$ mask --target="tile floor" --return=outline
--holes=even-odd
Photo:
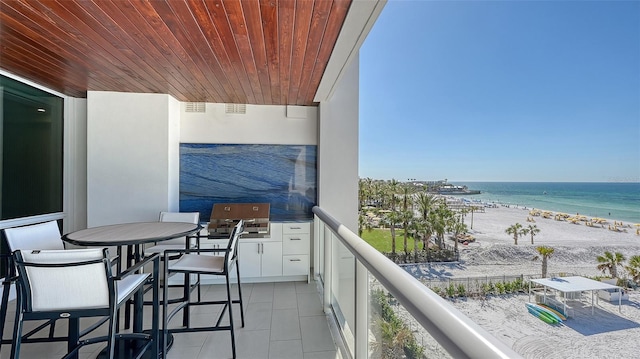
[[[321,301],[314,282],[280,282],[267,283],[242,284],[243,296],[245,303],[245,328],[240,327],[239,308],[234,308],[234,321],[236,325],[236,348],[238,358],[318,359],[322,358],[333,359],[342,357],[331,333],[326,315],[322,311]],[[174,344],[168,355],[168,359],[191,359],[232,358],[229,331],[215,332],[183,333],[175,334]],[[66,343],[35,343],[22,345],[21,359],[38,359],[59,358],[65,353]],[[192,309],[192,319],[195,326],[215,319],[223,306],[203,306]],[[217,285],[203,286],[203,299],[212,300],[222,298],[225,294],[224,287]],[[95,358],[105,344],[97,344],[84,348],[81,352],[80,358]],[[4,338],[10,338],[15,310],[10,303]],[[10,345],[3,345],[0,354],[0,358],[8,358]],[[170,322],[170,327],[181,325],[181,319],[179,314]],[[66,323],[61,323],[57,326],[56,333],[63,334],[66,329]],[[149,317],[145,311],[145,318]]]

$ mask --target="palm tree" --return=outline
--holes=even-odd
[[[358,186],[359,194],[359,209],[362,210],[362,208],[370,204],[372,195],[372,178],[366,178],[364,179],[359,179],[359,188]]]
[[[383,208],[385,209],[389,208],[388,201],[388,188],[385,181],[377,181],[374,186],[374,190],[375,196],[379,206],[379,208]]]
[[[438,197],[428,193],[424,192],[419,192],[416,201],[418,206],[418,210],[420,214],[420,223],[419,227],[423,233],[422,237],[423,245],[423,250],[427,250],[427,242],[431,237],[434,231],[432,223],[429,220],[429,215],[435,205],[438,201]]]
[[[467,227],[464,223],[456,221],[451,225],[450,230],[454,235],[454,245],[455,251],[458,251],[458,236],[460,233],[464,233],[467,231]]]
[[[402,189],[403,200],[402,207],[401,218],[404,232],[403,237],[404,242],[403,243],[404,245],[405,259],[408,255],[408,249],[407,240],[408,236],[409,226],[414,217],[413,212],[413,206],[411,194],[411,188],[408,186],[403,186]]]
[[[366,218],[366,217],[361,211],[358,216],[358,234],[361,238],[362,236],[362,234],[367,221]]]
[[[389,223],[391,236],[392,238],[392,254],[395,259],[396,256],[396,237],[395,228],[397,224],[401,221],[400,216],[400,214],[396,211],[394,210],[387,215],[387,219]]]
[[[431,212],[430,220],[432,223],[434,231],[437,235],[438,243],[439,248],[443,250],[444,236],[449,226],[450,220],[455,214],[447,207],[446,203],[441,202],[435,211]]]
[[[433,215],[430,214],[427,219],[421,219],[420,221],[421,225],[423,246],[422,250],[427,250],[428,248],[428,243],[430,240],[432,236],[435,231],[432,220]]]
[[[523,228],[521,224],[517,223],[507,228],[505,232],[509,234],[513,235],[515,245],[519,244],[518,243],[518,237],[523,234]]]
[[[478,207],[472,205],[468,207],[468,212],[471,213],[470,229],[473,229],[473,220],[474,216],[473,215],[476,210],[478,210]]]
[[[523,235],[525,235],[530,234],[531,238],[531,243],[533,246],[534,242],[534,236],[538,234],[540,231],[540,229],[535,225],[529,225],[528,227],[523,229],[522,231]]]
[[[628,271],[630,276],[631,276],[633,281],[639,284],[640,284],[640,255],[635,255],[631,257],[630,256],[628,263],[628,265],[624,268]]]
[[[416,218],[416,219],[412,221],[409,228],[414,241],[414,250],[413,248],[414,256],[414,262],[417,263],[418,261],[418,242],[420,238],[420,233],[422,229],[423,223],[422,219],[418,218]]]
[[[542,278],[546,278],[547,274],[548,263],[548,259],[551,257],[554,252],[554,248],[543,246],[539,246],[535,248],[542,258]],[[533,258],[535,260],[539,259],[539,255]]]
[[[406,257],[409,253],[408,248],[408,238],[411,226],[414,218],[412,211],[399,211],[400,219],[402,224],[403,232],[403,249]]]
[[[419,192],[417,196],[417,200],[416,200],[420,214],[420,218],[426,219],[429,213],[437,202],[437,197],[431,194],[424,192]]]
[[[364,231],[365,229],[369,232],[373,231],[373,227],[371,222],[367,216],[361,212],[359,213],[358,224],[358,234],[361,238]]]
[[[617,278],[617,266],[621,264],[625,259],[622,253],[618,252],[613,254],[609,251],[605,251],[603,256],[598,256],[597,258],[598,264],[597,269],[605,273],[605,271],[609,271],[611,278]]]
[[[390,209],[391,211],[388,215],[388,219],[390,223],[390,231],[392,238],[392,254],[395,261],[396,253],[396,236],[395,229],[397,224],[401,223],[402,219],[396,207],[397,203],[397,196],[400,183],[396,180],[392,179],[386,187],[385,196],[389,199]]]
[[[387,188],[388,196],[388,197],[390,201],[390,207],[391,211],[396,209],[397,201],[397,195],[399,192],[400,181],[399,183],[396,179],[392,179],[388,184]]]
[[[464,207],[459,210],[460,216],[460,222],[464,224],[464,219],[466,216],[470,211],[468,207]]]

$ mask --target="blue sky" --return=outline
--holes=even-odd
[[[360,50],[360,177],[431,180],[474,181],[640,181],[640,1],[409,1],[389,0]]]

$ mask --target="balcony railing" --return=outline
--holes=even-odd
[[[455,358],[520,358],[521,356],[478,325],[387,258],[334,218],[320,207],[314,207],[315,221],[315,273],[323,287],[324,312],[334,315],[349,354],[355,358],[368,358],[376,355],[376,347],[370,343],[372,326],[370,318],[371,306],[369,298],[371,288],[376,281],[403,307],[403,313],[409,313],[418,324],[450,355]]]

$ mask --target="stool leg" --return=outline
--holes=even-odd
[[[184,276],[184,286],[183,299],[187,302],[186,306],[182,309],[183,311],[183,326],[189,328],[190,326],[190,313],[191,299],[190,282],[190,278],[191,274],[185,271]]]
[[[243,301],[242,296],[241,283],[239,266],[239,262],[236,258],[236,264],[237,280],[239,299],[241,320],[241,322],[242,327],[244,328],[245,325],[244,316]]]
[[[6,318],[9,294],[11,289],[11,285],[8,281],[3,284],[3,289],[1,306],[0,311],[0,349],[2,344],[4,330]]]
[[[231,291],[230,284],[229,275],[228,271],[225,271],[226,282],[227,292],[227,304],[229,313],[230,333],[231,337],[232,349],[233,358],[236,358],[235,337],[234,329],[232,301]]]
[[[162,312],[163,316],[162,325],[162,335],[163,339],[162,341],[163,345],[162,349],[163,356],[166,357],[167,350],[168,334],[168,287],[166,279],[164,280],[162,291],[163,289]],[[165,264],[163,267],[164,274],[164,278],[168,278],[168,267],[165,260]]]
[[[18,298],[16,300],[16,313],[14,326],[13,337],[13,341],[11,351],[11,359],[18,359],[20,355],[21,342],[22,336],[23,323],[22,300],[20,294],[18,294]]]

